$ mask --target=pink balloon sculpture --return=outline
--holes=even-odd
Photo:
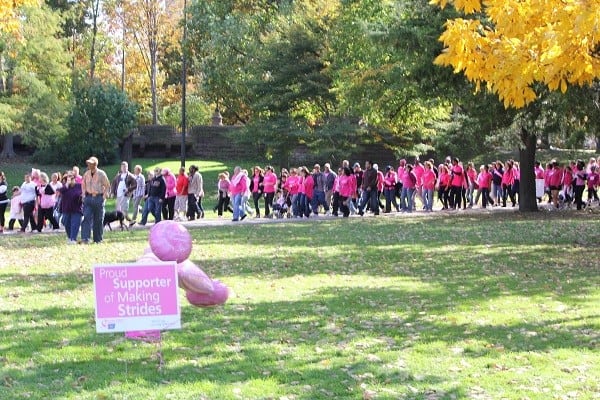
[[[144,254],[136,260],[136,263],[152,263],[161,262],[161,260],[155,255],[151,253],[146,253]]]
[[[156,224],[150,229],[149,236],[149,243],[152,251],[161,261],[175,261],[179,263],[187,259],[191,253],[192,247],[192,237],[184,226],[174,221],[169,220],[165,220]]]
[[[200,294],[212,294],[214,291],[213,282],[207,274],[190,260],[186,260],[183,262],[178,264],[177,268],[179,287],[189,292],[192,292]]]
[[[191,291],[186,291],[186,297],[190,304],[200,307],[209,307],[224,304],[227,300],[229,296],[229,288],[217,279],[212,281],[214,290],[212,294],[205,294],[195,293]]]

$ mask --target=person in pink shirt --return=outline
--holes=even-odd
[[[265,172],[263,180],[263,191],[265,195],[265,218],[272,218],[271,211],[272,207],[277,185],[277,176],[274,172],[273,167],[269,165],[265,167]]]
[[[402,188],[402,181],[401,179],[404,173],[404,170],[406,165],[406,161],[405,159],[401,159],[400,161],[399,159],[399,165],[396,171],[397,177],[396,193],[396,197],[401,198]]]
[[[514,178],[512,188],[511,188],[516,204],[519,204],[520,181],[520,167],[518,162],[517,161],[513,161],[513,174]]]
[[[556,209],[559,207],[558,199],[559,193],[562,187],[562,177],[563,173],[561,167],[557,161],[553,160],[551,163],[551,169],[546,171],[546,176],[548,180],[549,190],[550,190],[552,203]]]
[[[173,220],[174,216],[175,202],[177,194],[176,187],[177,181],[174,175],[169,168],[163,168],[162,171],[162,175],[166,185],[166,189],[165,200],[162,204],[162,214],[163,220]]]
[[[514,176],[513,161],[509,159],[506,163],[506,168],[503,173],[501,183],[503,191],[502,198],[502,207],[506,207],[506,203],[507,197],[510,197],[511,202],[513,207],[515,207],[516,203],[514,195],[512,188],[514,181]]]
[[[455,209],[461,209],[461,200],[464,181],[464,171],[462,167],[458,158],[454,157],[452,160],[452,164],[450,168],[450,174],[451,178],[450,183],[450,197],[449,202],[450,208]]]
[[[490,195],[491,188],[492,182],[492,175],[489,171],[490,167],[487,165],[482,165],[480,168],[480,172],[476,179],[478,189],[478,193],[474,202],[477,203],[481,194],[482,197],[482,208],[487,208],[488,202],[491,206],[494,203]]]
[[[467,165],[466,176],[466,182],[467,186],[466,199],[469,204],[469,208],[473,208],[475,197],[474,193],[475,191],[475,187],[477,183],[477,171],[475,170],[473,162],[469,162]]]
[[[600,203],[600,201],[597,193],[597,189],[600,183],[600,176],[598,173],[598,166],[594,165],[590,167],[590,171],[588,174],[587,180],[588,206],[590,206],[593,199]]]
[[[236,166],[229,186],[230,195],[233,200],[233,217],[232,221],[235,222],[242,220],[246,218],[245,205],[243,202],[243,197],[248,189],[247,184],[247,177],[242,171],[241,167]]]
[[[344,218],[349,217],[350,213],[349,204],[352,200],[356,193],[357,189],[356,179],[353,174],[351,169],[348,167],[344,167],[343,172],[338,177],[339,191],[340,209],[342,213]]]
[[[230,203],[231,199],[229,195],[231,183],[229,179],[229,173],[226,171],[219,173],[217,186],[218,192],[218,201],[217,205],[212,210],[218,213],[218,218],[222,218],[224,212],[227,211],[233,213],[233,209],[231,208]]]
[[[343,174],[344,169],[340,167],[337,172],[335,176],[334,181],[332,187],[332,215],[336,217],[339,215],[340,205],[341,204],[340,199],[339,177]]]
[[[382,211],[384,209],[384,205],[381,201],[381,195],[383,194],[384,180],[384,176],[383,172],[379,169],[379,165],[376,163],[374,163],[373,166],[377,174],[377,197],[376,195],[377,204]]]
[[[420,161],[419,157],[415,157],[413,168],[413,172],[416,178],[415,190],[413,193],[413,209],[416,204],[415,199],[419,198],[423,206],[425,202],[423,195],[422,184],[422,176],[424,172],[424,165]]]
[[[252,194],[252,197],[255,210],[255,218],[260,218],[260,214],[259,201],[262,198],[264,189],[263,184],[264,178],[263,169],[256,165],[253,169],[253,174],[250,180],[250,190]]]
[[[83,179],[83,178],[80,174],[80,170],[78,166],[73,166],[72,171],[74,175],[74,177],[75,183],[80,184],[82,183]]]
[[[415,189],[417,180],[415,175],[413,171],[413,165],[407,164],[404,169],[403,175],[399,178],[402,183],[402,190],[400,202],[400,207],[403,212],[411,213],[413,210],[413,193]]]
[[[301,216],[309,217],[311,213],[311,204],[313,196],[314,186],[314,181],[312,175],[306,166],[300,168],[301,170],[302,182],[300,186],[301,204]]]
[[[384,209],[384,213],[391,213],[391,206],[393,205],[395,210],[399,212],[399,207],[396,201],[396,194],[397,174],[390,164],[386,168],[386,172],[384,176],[383,183],[383,190],[384,196],[386,201]]]
[[[284,185],[284,188],[288,193],[291,198],[292,208],[292,213],[294,217],[300,217],[300,198],[299,194],[300,186],[302,179],[298,174],[298,168],[291,168],[289,177],[288,176]]]
[[[433,170],[433,165],[430,161],[426,161],[424,166],[424,170],[421,178],[425,210],[427,212],[433,211],[433,195],[435,188],[436,180],[436,176]]]
[[[442,210],[449,210],[450,185],[450,181],[451,179],[448,168],[446,164],[440,164],[438,168],[439,175],[438,178],[438,198],[443,204]]]

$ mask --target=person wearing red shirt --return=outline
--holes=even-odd
[[[185,214],[187,209],[188,189],[188,185],[189,181],[186,171],[185,167],[180,167],[179,172],[176,179],[176,196],[175,200],[174,209],[175,213],[174,218],[177,221],[182,221],[185,219],[181,215],[182,213]]]

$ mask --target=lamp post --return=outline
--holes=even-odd
[[[183,11],[183,27],[182,50],[182,89],[181,130],[181,167],[185,167],[186,155],[186,132],[187,128],[186,107],[186,95],[187,73],[187,64],[185,47],[187,39],[187,0],[184,0]]]

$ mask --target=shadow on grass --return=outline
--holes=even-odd
[[[338,288],[321,288],[301,300],[241,304],[231,303],[222,308],[204,310],[183,306],[183,330],[165,333],[161,355],[167,364],[158,372],[155,346],[122,341],[120,335],[95,335],[92,310],[49,307],[15,318],[12,326],[7,326],[3,333],[16,339],[0,350],[4,355],[3,375],[20,384],[8,390],[24,389],[35,390],[37,398],[77,396],[78,391],[95,392],[115,389],[115,382],[133,381],[140,390],[152,390],[167,383],[184,385],[199,381],[226,387],[255,380],[271,379],[286,392],[300,391],[298,399],[361,398],[361,384],[387,390],[398,396],[409,385],[417,390],[416,397],[448,382],[446,375],[417,373],[409,363],[400,362],[405,351],[435,343],[444,343],[443,349],[462,346],[462,356],[468,359],[489,358],[491,363],[501,352],[524,353],[564,349],[594,348],[597,338],[598,325],[580,320],[576,317],[544,320],[535,323],[523,321],[502,324],[486,323],[458,324],[445,317],[448,292],[442,291],[417,293],[400,289]],[[451,383],[456,386],[448,393],[464,396],[471,389],[464,384]],[[20,367],[14,366],[11,359],[30,360]],[[429,362],[443,355],[435,354]],[[438,353],[438,346],[429,350]]]

